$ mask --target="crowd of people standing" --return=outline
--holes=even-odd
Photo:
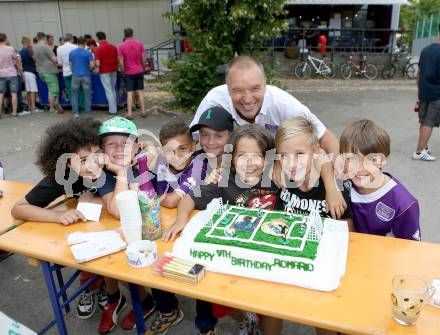
[[[91,108],[93,92],[92,77],[93,72],[98,73],[108,104],[108,112],[116,115],[118,106],[117,81],[118,71],[124,81],[127,93],[127,112],[125,116],[129,119],[133,119],[133,108],[135,99],[139,102],[140,116],[146,116],[142,92],[144,88],[144,73],[147,63],[143,42],[135,39],[133,29],[127,27],[124,31],[124,41],[118,46],[108,43],[106,33],[100,30],[96,34],[97,42],[88,34],[77,37],[69,33],[65,34],[59,41],[59,45],[55,45],[55,38],[51,35],[40,32],[32,39],[26,36],[22,37],[22,48],[19,52],[11,46],[6,34],[0,32],[0,117],[3,110],[10,113],[15,117],[41,111],[37,107],[37,101],[41,94],[37,81],[38,76],[47,87],[49,111],[55,113],[65,113],[59,101],[60,96],[71,102],[73,117],[79,117],[81,112],[86,116],[91,115]],[[66,88],[64,92],[60,92],[60,79],[59,73],[61,73]],[[26,103],[21,105],[22,91],[26,91]],[[19,109],[19,105],[26,106]]]

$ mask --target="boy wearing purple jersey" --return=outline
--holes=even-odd
[[[344,157],[344,174],[348,174],[352,185],[350,193],[355,229],[362,233],[416,240],[420,240],[419,209],[418,202],[398,180],[389,174],[382,171],[390,152],[390,137],[384,129],[370,120],[360,120],[349,125],[342,134],[340,140],[340,149]]]
[[[161,205],[168,208],[176,208],[181,198],[193,190],[204,179],[207,168],[207,162],[200,155],[201,151],[195,151],[196,144],[193,139],[189,128],[184,121],[178,119],[169,122],[162,127],[160,131],[159,137],[162,147],[162,154],[158,159],[156,164],[157,168],[150,171],[155,175],[152,181],[155,190],[158,196],[161,197]]]

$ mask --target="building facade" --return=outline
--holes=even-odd
[[[100,30],[105,32],[111,42],[118,44],[122,41],[124,28],[130,27],[135,31],[135,37],[143,41],[147,49],[168,39],[172,32],[172,25],[163,18],[162,14],[170,10],[170,2],[166,0],[113,0],[63,1],[42,1],[32,0],[22,1],[0,0],[0,31],[7,34],[12,46],[21,47],[21,36],[33,37],[40,31],[52,34],[56,39],[66,33],[71,33],[75,35],[94,34]]]

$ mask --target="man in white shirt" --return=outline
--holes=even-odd
[[[64,38],[65,43],[57,49],[57,53],[58,63],[62,68],[63,72],[63,76],[66,86],[69,101],[71,99],[71,92],[72,72],[70,67],[69,56],[71,51],[79,47],[74,44],[74,39],[73,35],[68,33]]]
[[[274,86],[266,85],[263,65],[256,58],[249,56],[237,56],[229,63],[225,85],[218,86],[210,90],[201,102],[191,123],[190,127],[197,124],[202,113],[211,107],[218,106],[222,107],[230,113],[234,119],[235,127],[250,123],[257,123],[274,135],[278,127],[285,121],[293,117],[302,116],[311,121],[316,129],[320,146],[326,153],[334,154],[333,159],[339,154],[339,142],[333,133],[304,105],[288,93]],[[321,174],[326,189],[326,200],[330,214],[334,218],[340,218],[347,206],[335,183],[332,165],[323,160]],[[276,159],[272,179],[279,187],[285,186],[286,182],[283,178],[279,161]]]
[[[290,94],[275,86],[266,85],[264,71],[262,64],[256,58],[249,56],[238,56],[231,61],[228,67],[226,82],[228,84],[217,86],[209,91],[200,104],[192,121],[190,126],[197,124],[201,114],[209,108],[215,106],[220,106],[227,110],[233,116],[236,126],[239,126],[250,123],[256,123],[261,125],[274,135],[278,127],[286,120],[296,116],[303,116],[307,119],[312,121],[316,129],[321,148],[330,153],[339,154],[339,148],[338,140],[334,135],[309,109]]]

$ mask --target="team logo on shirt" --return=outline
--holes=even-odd
[[[193,190],[195,187],[197,183],[195,179],[193,177],[189,177],[183,184],[184,185],[190,189],[191,190]]]
[[[383,221],[389,221],[393,219],[395,215],[395,210],[381,202],[378,202],[376,206],[376,213],[377,217]]]

